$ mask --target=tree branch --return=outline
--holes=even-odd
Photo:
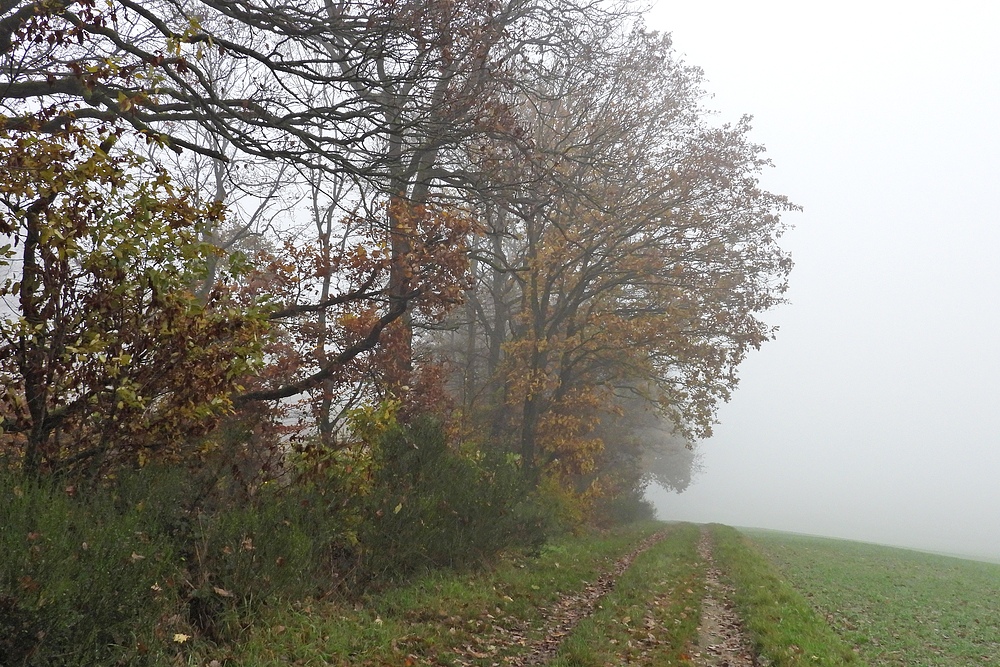
[[[366,337],[342,351],[315,373],[299,381],[278,388],[261,390],[244,393],[233,399],[237,406],[256,401],[278,400],[300,394],[318,386],[325,380],[331,377],[341,367],[363,353],[375,347],[378,343],[382,333],[386,326],[403,316],[407,309],[408,302],[416,295],[411,294],[393,301],[391,308],[375,324]]]

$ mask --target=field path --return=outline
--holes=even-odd
[[[699,556],[709,564],[706,573],[706,593],[702,603],[702,614],[699,629],[699,645],[692,655],[695,667],[763,667],[766,663],[757,660],[743,629],[743,624],[735,610],[732,600],[733,589],[721,579],[721,573],[713,560],[711,536],[703,528],[698,546]]]
[[[555,656],[564,638],[569,635],[578,623],[592,614],[601,599],[614,588],[616,580],[629,568],[635,558],[666,537],[666,531],[660,531],[643,540],[634,550],[617,560],[611,569],[600,575],[596,582],[588,585],[578,593],[562,597],[545,615],[543,636],[532,643],[529,651],[508,663],[516,667],[543,665]]]

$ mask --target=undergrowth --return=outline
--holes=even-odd
[[[225,646],[241,640],[267,607],[334,595],[356,599],[368,591],[399,585],[435,568],[469,569],[489,565],[505,553],[538,552],[554,525],[514,464],[504,458],[460,454],[448,446],[440,429],[429,422],[388,432],[373,453],[363,489],[345,482],[339,468],[323,471],[298,483],[264,483],[249,493],[216,467],[126,469],[101,480],[74,482],[53,477],[35,482],[13,473],[0,473],[0,652],[5,666],[154,664],[186,654],[192,645]]]
[[[141,664],[155,659],[166,645],[160,640],[165,632],[182,631],[166,620],[177,607],[179,574],[174,545],[162,535],[149,530],[149,516],[136,505],[121,512],[112,496],[100,496],[83,503],[73,498],[76,489],[23,482],[3,484],[0,490],[0,651],[4,665],[88,665]]]

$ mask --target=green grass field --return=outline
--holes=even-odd
[[[854,542],[800,536],[766,531],[744,531],[767,557],[777,570],[821,612],[832,626],[872,667],[889,666],[952,667],[1000,665],[1000,565]]]

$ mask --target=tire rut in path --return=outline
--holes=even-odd
[[[692,652],[693,664],[697,667],[766,667],[770,664],[767,660],[757,658],[744,631],[742,621],[736,612],[733,601],[733,588],[722,580],[721,573],[713,559],[711,538],[707,530],[703,528],[698,546],[699,555],[708,565],[706,573],[706,593],[702,603],[702,614],[699,629],[699,646]]]
[[[507,663],[515,667],[525,667],[542,665],[555,656],[562,642],[573,630],[579,622],[592,614],[601,599],[613,589],[617,580],[629,567],[635,558],[666,537],[668,531],[661,531],[645,539],[630,553],[617,560],[611,569],[599,576],[596,582],[587,585],[580,593],[564,596],[545,614],[543,637],[531,643],[529,651]]]

